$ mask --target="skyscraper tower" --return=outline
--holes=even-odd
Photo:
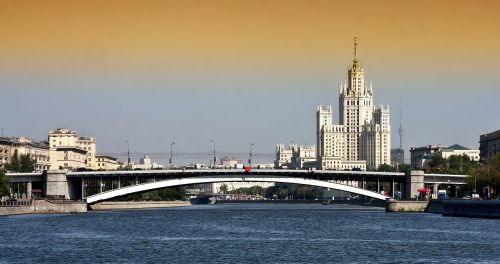
[[[361,128],[364,124],[372,122],[374,106],[373,105],[373,100],[372,85],[365,82],[364,69],[358,60],[357,51],[357,38],[354,38],[354,57],[352,67],[348,69],[348,81],[340,85],[339,106],[339,124],[346,127],[346,149],[344,158],[347,160],[359,160],[359,140],[361,133]]]

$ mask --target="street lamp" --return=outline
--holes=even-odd
[[[124,141],[127,145],[127,158],[128,156],[127,163],[127,169],[130,170],[130,153],[129,148],[130,150],[129,145],[130,145],[128,140],[124,140]]]
[[[215,169],[216,161],[216,153],[215,146],[215,142],[212,138],[211,142],[213,145],[213,166]]]
[[[170,157],[169,162],[170,166],[172,165],[173,151],[173,145],[175,145],[175,142],[172,142],[170,145]]]
[[[256,145],[254,144],[256,143],[251,143],[249,149],[250,149],[249,154],[249,164],[251,168],[252,162],[252,146]]]

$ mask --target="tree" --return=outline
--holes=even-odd
[[[11,162],[6,167],[8,171],[17,172],[19,172],[21,167],[21,166],[17,149],[14,152],[13,156],[11,158]]]
[[[35,161],[31,158],[30,154],[25,154],[27,155],[21,155],[20,158],[20,167],[19,172],[33,172],[35,169]]]
[[[0,197],[4,196],[9,195],[9,181],[8,177],[3,170],[0,170]]]
[[[227,193],[228,188],[226,184],[222,184],[219,189],[220,189],[220,192],[225,193]]]
[[[396,172],[396,168],[388,164],[381,164],[377,170],[377,171],[386,172]]]
[[[30,154],[26,154],[26,155],[23,154],[19,156],[18,153],[17,148],[14,152],[13,156],[11,158],[11,163],[7,165],[7,169],[8,171],[17,172],[33,172],[35,168],[36,162],[32,159]]]
[[[476,190],[481,196],[485,195],[483,193],[484,187],[488,185],[490,188],[491,197],[496,197],[499,195],[500,185],[500,153],[497,153],[494,157],[489,160],[487,164],[484,164],[475,168],[472,172],[473,177],[469,177],[468,182],[468,190]]]

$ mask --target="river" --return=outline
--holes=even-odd
[[[463,218],[421,213],[387,213],[380,208],[346,205],[327,206],[312,204],[221,204],[217,205],[195,205],[190,207],[157,209],[91,212],[83,214],[24,215],[0,217],[0,262],[39,263],[111,262],[144,263],[473,263],[500,263],[500,220]]]

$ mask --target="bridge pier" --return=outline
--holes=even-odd
[[[44,197],[56,197],[64,199],[69,199],[69,192],[68,183],[66,175],[66,171],[50,170],[43,174],[44,186],[44,194],[43,192]]]
[[[424,188],[424,171],[416,170],[412,170],[412,171],[405,173],[406,187],[405,198],[408,199],[413,199],[419,196],[418,189]]]

